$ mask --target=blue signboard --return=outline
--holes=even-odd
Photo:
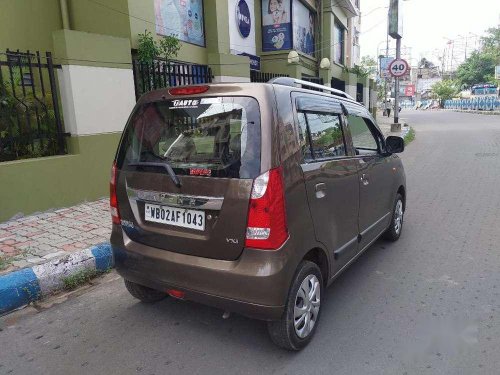
[[[251,28],[251,17],[249,8],[245,0],[239,0],[236,8],[237,26],[240,34],[243,38],[247,38],[249,36]]]
[[[238,53],[238,55],[245,56],[249,57],[250,61],[250,70],[255,70],[260,71],[260,57],[246,53]]]
[[[292,27],[290,13],[291,13],[290,0],[262,0],[262,51],[272,51],[287,50],[292,48]]]

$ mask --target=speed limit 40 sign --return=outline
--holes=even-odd
[[[403,59],[394,59],[389,65],[388,69],[390,74],[394,77],[401,77],[407,74],[409,70],[409,66],[407,62]]]

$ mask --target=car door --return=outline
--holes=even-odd
[[[348,155],[342,123],[342,110],[338,101],[320,96],[308,96],[301,94],[300,98],[296,98],[296,119],[299,129],[299,139],[303,152],[302,168],[316,239],[322,243],[330,251],[332,274],[341,268],[357,251],[359,192],[357,169],[357,161]]]
[[[348,113],[348,126],[356,156],[358,168],[359,184],[359,220],[360,240],[359,249],[363,249],[372,242],[388,227],[391,216],[394,174],[390,157],[385,154],[383,137],[379,130],[369,118],[361,113]]]

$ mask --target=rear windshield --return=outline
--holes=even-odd
[[[128,169],[129,163],[136,163],[129,168],[136,168],[137,164],[142,162],[167,163],[173,168],[176,174],[233,178],[256,178],[260,171],[260,115],[258,103],[255,99],[246,97],[210,97],[192,99],[170,100],[148,103],[137,107],[128,124],[121,144],[117,162],[119,168]]]

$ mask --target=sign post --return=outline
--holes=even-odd
[[[401,59],[401,49],[402,27],[401,0],[390,0],[389,15],[389,22],[388,33],[392,38],[396,39],[396,58],[393,62],[405,61]],[[394,66],[391,62],[390,72],[395,78],[395,97],[394,120],[394,126],[391,126],[391,131],[397,131],[400,129],[399,118],[399,78],[405,74],[398,75],[393,74],[394,70],[391,67],[399,70],[399,64]],[[406,67],[408,66],[406,62]]]

